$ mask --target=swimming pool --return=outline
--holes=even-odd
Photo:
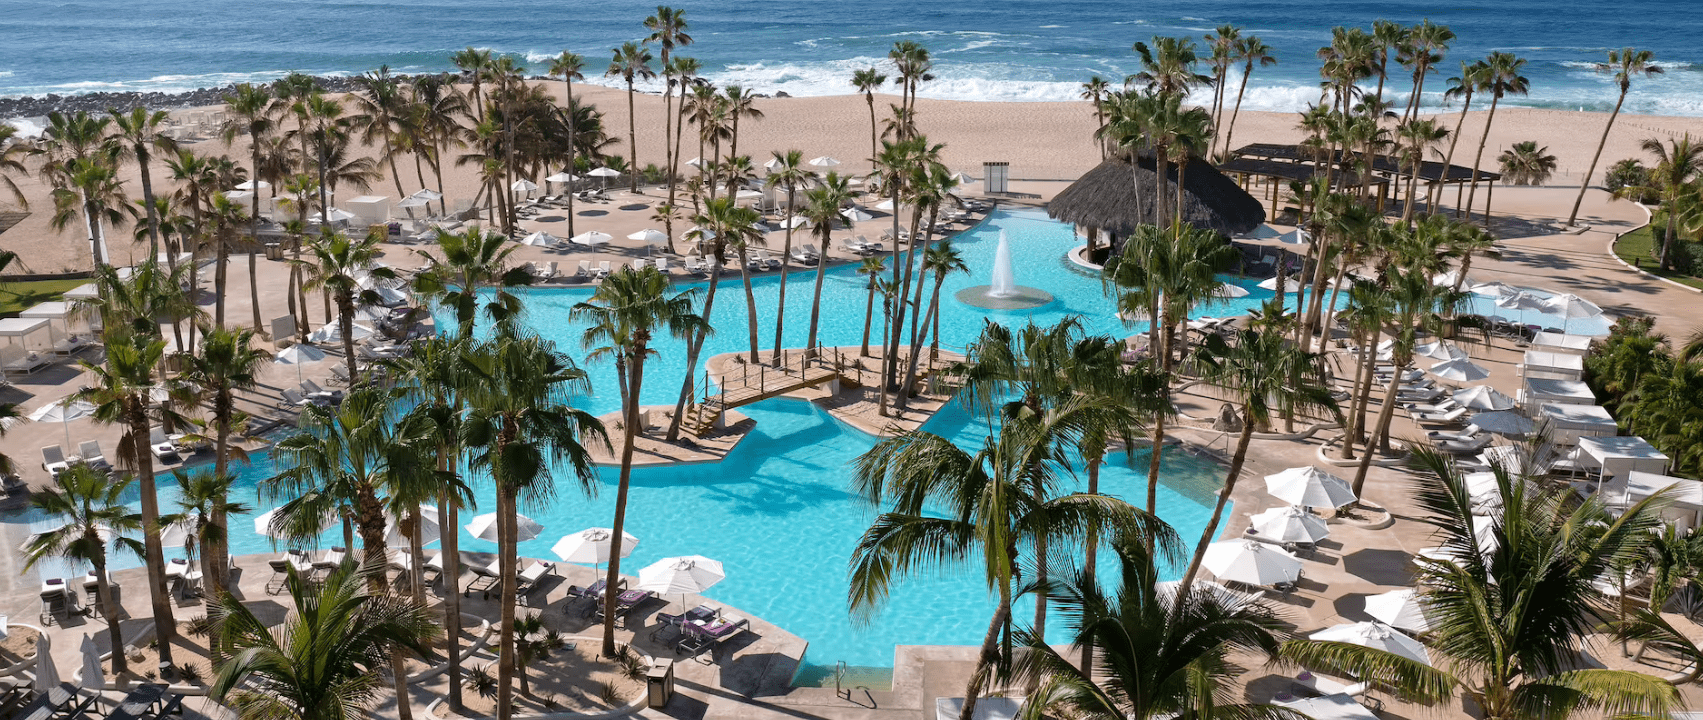
[[[641,541],[623,565],[630,573],[662,557],[697,553],[723,561],[728,577],[706,595],[762,617],[810,642],[808,662],[827,667],[840,660],[854,666],[891,667],[895,644],[978,644],[994,605],[974,574],[953,571],[907,579],[896,587],[889,603],[868,627],[854,627],[846,610],[846,571],[854,543],[878,512],[849,493],[849,463],[875,443],[874,438],[847,427],[809,403],[780,398],[741,409],[758,421],[754,432],[721,464],[635,470],[626,528]],[[1089,333],[1131,334],[1113,316],[1098,279],[1068,265],[1063,252],[1078,242],[1070,228],[1031,212],[997,212],[958,243],[972,272],[949,279],[943,291],[942,345],[959,349],[978,334],[984,320],[1050,323],[1071,314],[1081,315]],[[1160,514],[1191,542],[1204,526],[1222,472],[1212,463],[1172,450],[1166,452],[1164,483],[1159,492]],[[1030,312],[993,313],[956,304],[951,295],[959,288],[985,283],[1000,229],[1007,230],[1018,262],[1017,282],[1047,289],[1057,298],[1052,304]],[[606,468],[595,499],[564,492],[551,506],[522,509],[548,529],[540,538],[521,544],[522,555],[549,558],[549,548],[561,535],[589,526],[608,526],[613,510],[617,470]],[[864,292],[860,277],[850,267],[831,269],[824,289],[822,338],[826,345],[855,345],[862,333]],[[587,289],[539,289],[527,293],[530,324],[576,358],[583,358],[579,326],[566,321],[568,307],[590,295]],[[710,341],[705,355],[744,349],[746,310],[737,275],[725,277],[712,320],[718,332]],[[657,342],[657,357],[648,364],[644,402],[667,403],[676,397],[685,362],[679,343],[670,339]],[[1102,492],[1134,499],[1144,498],[1148,452],[1111,455],[1101,477]],[[924,428],[967,445],[980,444],[990,428],[954,405],[937,414]],[[787,342],[802,345],[807,328],[813,270],[794,273],[789,293]],[[619,408],[612,371],[607,364],[590,364],[594,393],[578,403],[599,415]],[[235,498],[256,505],[256,483],[274,472],[269,456],[256,452],[252,465],[239,469]],[[251,516],[232,521],[232,553],[271,553],[271,540],[252,532]],[[1201,308],[1201,314],[1231,315],[1272,296],[1248,283],[1250,296]],[[771,274],[753,279],[760,309],[774,307],[781,278]],[[494,552],[495,546],[462,533],[462,549]],[[177,489],[163,478],[160,504],[169,511]],[[322,535],[322,546],[339,543],[339,528]],[[475,480],[479,498],[490,498],[489,484]],[[28,515],[23,520],[45,527],[53,521]],[[120,558],[113,567],[136,567],[135,559]],[[1033,616],[1031,606],[1015,611],[1019,620]],[[762,320],[772,341],[772,313]]]

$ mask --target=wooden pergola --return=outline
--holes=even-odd
[[[1494,183],[1502,177],[1500,173],[1478,170],[1470,167],[1423,160],[1411,171],[1405,165],[1386,155],[1373,155],[1369,164],[1373,177],[1367,178],[1367,182],[1378,186],[1379,212],[1384,211],[1386,199],[1394,201],[1395,197],[1390,191],[1392,182],[1399,191],[1400,184],[1414,177],[1428,188],[1432,185],[1466,185],[1475,179],[1487,183],[1486,204],[1487,208]],[[1293,144],[1253,143],[1232,151],[1232,160],[1220,165],[1220,169],[1228,173],[1238,172],[1234,167],[1245,167],[1244,174],[1283,179],[1310,179],[1315,172],[1315,151]],[[1339,168],[1350,159],[1359,159],[1360,153],[1337,152],[1331,164]],[[1333,175],[1333,185],[1338,183],[1337,177],[1353,177],[1352,173],[1338,171],[1342,175]],[[1306,168],[1308,172],[1303,176],[1297,168]],[[1345,186],[1358,186],[1353,181]]]

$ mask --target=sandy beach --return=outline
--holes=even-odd
[[[1096,121],[1087,102],[997,103],[923,99],[919,100],[918,125],[932,142],[944,144],[942,155],[948,167],[980,177],[982,162],[1008,161],[1013,180],[1072,181],[1100,161],[1091,137]],[[739,151],[760,163],[773,150],[800,149],[808,158],[827,154],[841,160],[840,172],[858,175],[869,171],[869,109],[863,96],[765,98],[755,101],[764,118],[741,121]],[[1497,111],[1494,130],[1485,147],[1483,168],[1494,169],[1496,155],[1514,143],[1533,139],[1557,157],[1557,172],[1550,185],[1575,185],[1587,166],[1608,115],[1602,113],[1503,108]],[[30,203],[30,216],[0,236],[0,246],[19,252],[25,272],[46,274],[87,270],[92,260],[75,222],[62,231],[51,229],[52,202],[47,188],[34,178],[18,178]],[[1703,118],[1622,115],[1608,141],[1598,172],[1620,159],[1643,156],[1637,145],[1646,138],[1672,138],[1687,133],[1703,136]],[[1294,114],[1243,111],[1235,123],[1234,138],[1237,145],[1255,142],[1292,143],[1302,138]],[[663,163],[663,97],[640,94],[635,97],[639,165]],[[575,85],[575,97],[595,104],[618,143],[609,150],[626,156],[627,99],[623,90]],[[1470,164],[1488,113],[1474,109],[1467,117],[1455,164]],[[470,170],[446,167],[446,192],[452,200],[472,198],[478,182]],[[117,263],[145,255],[145,246],[127,243],[135,228],[109,233],[109,246]],[[213,139],[186,146],[202,154],[228,154],[246,166],[246,143],[240,138],[231,147]],[[402,190],[409,193],[419,188],[407,159],[402,162]],[[388,176],[371,187],[371,194],[397,196],[396,185]],[[898,96],[876,95],[877,121],[888,115],[887,105]],[[699,154],[689,125],[682,154],[686,160]],[[135,165],[121,169],[128,187],[139,187]],[[1441,112],[1445,124],[1452,129],[1460,112]],[[544,83],[559,99],[564,93],[561,82]],[[156,185],[171,186],[158,166],[154,172]],[[583,218],[586,229],[601,229],[594,218]],[[345,189],[344,198],[360,194]]]

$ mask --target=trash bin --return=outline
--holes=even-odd
[[[670,659],[659,659],[646,671],[648,708],[658,709],[665,707],[671,699],[674,691],[674,661]]]

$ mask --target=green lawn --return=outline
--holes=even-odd
[[[0,317],[11,317],[22,311],[40,303],[59,300],[63,293],[88,282],[88,278],[23,282],[0,282]]]
[[[1620,259],[1645,271],[1691,287],[1703,288],[1703,278],[1660,270],[1656,255],[1652,248],[1654,241],[1653,233],[1648,225],[1621,236],[1614,246],[1614,250]]]

